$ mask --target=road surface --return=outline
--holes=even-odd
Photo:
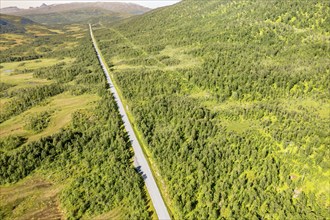
[[[142,175],[146,185],[146,187],[151,198],[151,200],[156,211],[157,215],[160,220],[167,220],[171,218],[168,212],[157,185],[155,181],[148,163],[144,155],[141,147],[138,141],[125,111],[125,109],[120,99],[120,98],[107,70],[106,65],[103,61],[101,57],[101,53],[98,47],[92,31],[91,25],[89,24],[91,38],[100,63],[107,79],[111,91],[119,108],[119,111],[122,116],[122,120],[127,131],[135,154],[134,159],[134,165],[140,174]]]

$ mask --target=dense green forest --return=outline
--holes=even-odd
[[[142,178],[134,168],[132,162],[133,152],[114,99],[109,91],[104,76],[97,59],[88,30],[88,26],[84,25],[75,31],[65,27],[59,33],[37,37],[32,43],[18,45],[1,51],[1,101],[0,124],[1,128],[0,145],[0,219],[7,219],[18,218],[22,219],[47,218],[51,210],[60,209],[59,216],[64,219],[89,219],[105,213],[106,218],[135,219],[149,219],[151,213],[147,210],[148,202]],[[38,200],[43,189],[51,185],[59,192],[55,194],[55,199],[45,200],[46,194]],[[94,98],[89,107],[78,105],[85,102],[88,97]],[[21,184],[30,184],[31,178],[33,183],[21,194]],[[63,127],[57,128],[68,115],[71,119]],[[21,117],[22,125],[15,130],[10,128],[20,122]],[[38,181],[44,182],[42,186],[34,185]],[[40,48],[49,48],[49,50],[40,50]],[[68,105],[68,110],[62,109]],[[81,35],[76,38],[77,33]]]
[[[100,23],[95,17],[94,33],[130,116],[157,179],[164,198],[174,219],[328,219],[330,212],[330,151],[330,85],[330,7],[328,1],[318,0],[303,1],[225,0],[184,0],[174,6],[157,9],[142,15],[111,24],[103,16]],[[0,25],[9,25],[7,30],[0,35],[0,102],[0,219],[50,219],[54,217],[68,219],[148,219],[153,216],[142,178],[134,169],[132,162],[133,153],[115,101],[109,91],[90,39],[87,25],[68,25],[51,29],[36,23],[8,16]],[[76,18],[86,16],[83,10]]]
[[[184,0],[173,6],[154,10],[144,15],[107,26],[94,25],[94,34],[132,115],[137,129],[141,133],[156,170],[161,176],[159,183],[166,201],[175,219],[218,219],[222,217],[230,219],[325,219],[329,217],[330,199],[329,173],[330,115],[329,111],[330,53],[330,8],[327,1],[314,0],[308,1],[265,1],[261,0],[229,1],[225,0],[215,1]]]

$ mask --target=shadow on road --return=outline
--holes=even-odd
[[[143,179],[146,180],[147,179],[147,175],[143,173],[142,169],[141,171],[141,166],[139,166],[135,168],[136,172],[140,174],[141,176],[142,174]]]

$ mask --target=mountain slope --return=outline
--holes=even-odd
[[[28,25],[31,25],[36,23],[28,19],[16,16],[12,16],[8,15],[0,14],[0,34],[12,32],[10,33],[23,33],[27,30],[24,28]]]
[[[19,9],[11,7],[2,9],[2,13],[6,14],[10,14],[22,16],[29,18],[34,21],[41,23],[48,24],[64,24],[84,22],[84,23],[88,22],[92,20],[100,19],[104,20],[108,19],[110,21],[128,17],[134,15],[141,14],[145,12],[149,11],[149,9],[138,5],[129,3],[98,2],[96,3],[73,3],[61,4],[47,5],[43,4],[42,6],[35,8],[23,9]]]
[[[44,37],[56,34],[59,30],[54,29],[50,29],[45,26],[23,17],[10,15],[0,14],[0,49],[1,53],[0,58],[1,61],[8,60],[12,60],[13,56],[18,57],[35,57],[36,48],[30,46],[35,40],[41,42],[42,42]],[[29,55],[25,52],[30,51]],[[6,50],[11,48],[13,50]],[[38,40],[35,38],[39,38]]]
[[[162,177],[160,184],[174,217],[178,219],[252,218],[275,219],[306,219],[325,218],[329,215],[330,198],[328,149],[330,124],[329,79],[330,60],[329,51],[330,36],[329,21],[330,8],[326,1],[228,1],[210,1],[186,0],[176,5],[151,11],[141,16],[128,19],[105,29],[95,26],[95,36],[121,90],[146,145],[146,151],[151,157],[156,170]]]

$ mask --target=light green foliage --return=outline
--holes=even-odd
[[[94,34],[119,86],[132,114],[159,169],[171,201],[171,210],[176,219],[214,219],[222,217],[236,219],[253,218],[276,219],[304,219],[327,218],[330,201],[329,192],[329,150],[329,97],[330,67],[329,42],[330,38],[329,19],[330,9],[326,1],[249,1],[211,1],[185,0],[174,6],[156,10],[143,16],[115,24],[106,28],[96,27]]]

